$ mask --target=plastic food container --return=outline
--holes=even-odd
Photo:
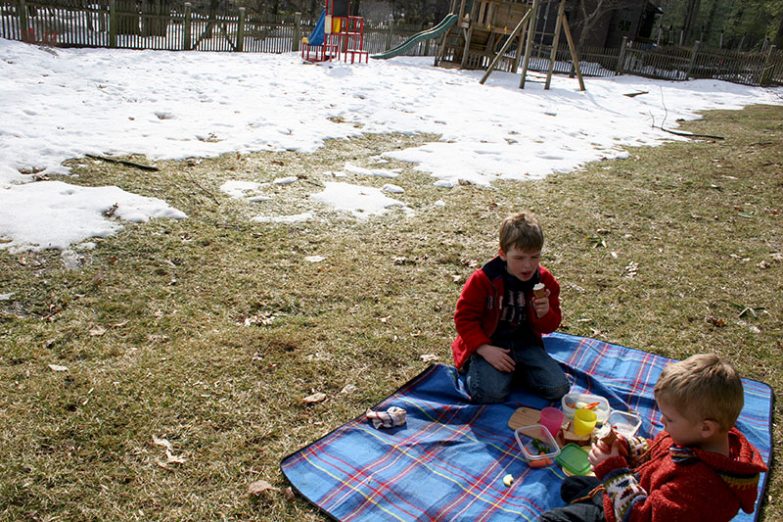
[[[518,428],[514,433],[522,454],[527,463],[532,467],[544,467],[553,464],[554,460],[560,453],[560,449],[556,441],[545,427],[539,424],[534,424]]]
[[[563,469],[572,475],[578,475],[582,476],[588,474],[592,471],[587,452],[577,445],[570,443],[563,447],[557,458],[557,463],[563,467]]]
[[[596,413],[596,422],[599,424],[605,423],[611,411],[608,401],[603,397],[585,393],[573,392],[565,395],[562,399],[562,409],[564,413],[568,418],[573,419],[576,410],[580,408],[585,408],[594,405],[591,409]]]
[[[626,437],[631,437],[635,435],[641,425],[641,418],[634,414],[617,410],[612,410],[607,419],[606,424],[617,431],[620,434]]]

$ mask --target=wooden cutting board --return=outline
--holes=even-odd
[[[513,413],[508,422],[508,427],[515,430],[523,426],[526,426],[534,424],[539,424],[540,420],[540,410],[527,407],[520,407]]]

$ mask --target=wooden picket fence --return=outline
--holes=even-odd
[[[308,36],[316,20],[303,20],[299,14],[287,17],[247,15],[244,8],[210,14],[195,12],[187,2],[182,13],[175,10],[162,12],[159,1],[114,0],[104,3],[87,0],[0,0],[0,37],[10,39],[63,47],[101,47],[135,49],[281,53],[298,51],[302,36]],[[372,53],[381,52],[400,43],[423,28],[419,26],[368,22],[365,26],[365,48]],[[407,55],[434,55],[436,43],[427,41],[411,48]]]
[[[64,0],[0,0],[0,37],[54,46],[73,47],[102,47],[136,49],[277,53],[298,52],[302,36],[308,36],[316,20],[305,20],[298,14],[287,17],[248,15],[244,8],[212,14],[195,12],[187,2],[183,11],[163,10],[161,0]],[[783,85],[783,52],[772,46],[760,52],[742,52],[702,47],[697,42],[693,47],[659,46],[624,41],[620,48],[584,48],[580,54],[581,72],[587,76],[610,76],[618,74],[630,74],[669,80],[685,80],[689,78],[711,78],[751,85]],[[399,44],[423,27],[367,21],[365,25],[365,49],[372,53],[381,52]],[[547,71],[551,46],[536,45],[529,65],[532,70]],[[554,68],[556,73],[573,74],[574,68],[565,43],[561,42]],[[438,53],[438,40],[424,40],[405,54],[419,56],[432,56]],[[513,70],[516,50],[511,50],[498,70]]]

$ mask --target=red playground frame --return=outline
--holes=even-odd
[[[350,0],[326,0],[323,15],[323,43],[319,45],[303,41],[301,52],[302,59],[309,62],[318,62],[331,61],[335,59],[353,63],[357,61],[367,63],[369,58],[369,52],[364,49],[364,18],[359,16],[350,16],[351,9]]]

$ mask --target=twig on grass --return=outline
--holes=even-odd
[[[220,202],[218,198],[215,193],[210,190],[197,181],[193,175],[186,171],[185,174],[193,184],[210,198],[216,205],[220,205]]]
[[[673,134],[690,138],[706,138],[720,140],[724,140],[725,137],[715,135],[703,134],[698,134],[686,132],[670,130],[663,127],[654,127],[663,131],[668,132]]]
[[[655,126],[655,119],[651,111],[650,114],[652,121],[652,128],[656,128],[673,134],[690,138],[704,138],[720,140],[724,140],[725,137],[713,135],[701,134],[697,134],[686,132],[670,130],[663,127],[668,116],[668,109],[666,106],[663,94],[663,90],[661,87],[661,102],[664,109],[664,117],[660,126]]]
[[[120,164],[136,168],[147,171],[159,171],[159,168],[155,166],[142,164],[126,160],[119,159],[113,158],[106,156],[90,154],[85,154],[85,156],[92,159],[104,161],[112,163]]]

